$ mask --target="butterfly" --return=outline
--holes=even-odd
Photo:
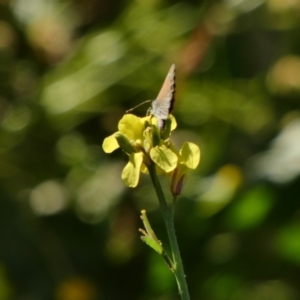
[[[168,118],[173,109],[175,100],[175,64],[172,64],[172,65],[169,70],[164,82],[158,95],[154,101],[153,101],[149,110],[148,111],[156,118],[158,122],[158,126],[160,130],[164,129],[166,121]]]

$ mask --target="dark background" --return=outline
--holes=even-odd
[[[160,209],[148,176],[142,174],[138,188],[128,189],[121,180],[121,173],[128,157],[119,150],[107,156],[101,147],[104,138],[116,131],[118,122],[127,109],[145,100],[155,98],[171,64],[177,63],[177,93],[174,114],[179,124],[171,139],[178,145],[185,141],[195,142],[202,149],[200,166],[188,176],[182,195],[178,199],[175,223],[182,256],[192,299],[219,300],[300,300],[300,134],[300,1],[271,0],[183,1],[139,0],[133,1],[85,0],[69,1],[47,0],[0,0],[0,299],[38,300],[43,299],[70,300],[118,299],[161,300],[179,299],[175,280],[162,259],[140,240],[138,230],[141,226],[140,210],[145,209],[158,236],[169,248]],[[134,112],[143,117],[148,108],[146,104]],[[169,200],[168,181],[161,178]]]

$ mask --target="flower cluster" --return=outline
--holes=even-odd
[[[170,134],[177,126],[175,118],[171,115],[167,121],[164,129],[159,131],[156,118],[151,116],[140,118],[132,114],[126,114],[119,122],[118,127],[118,131],[104,140],[102,147],[106,153],[110,153],[120,147],[129,157],[129,161],[123,170],[122,174],[122,178],[125,184],[130,187],[136,187],[139,181],[140,172],[148,173],[148,168],[151,164],[155,164],[158,173],[169,175],[171,176],[171,181],[170,188],[173,195],[175,196],[180,194],[185,176],[188,171],[196,168],[200,159],[200,150],[196,144],[185,142],[179,152],[170,140]]]

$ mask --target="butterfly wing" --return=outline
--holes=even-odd
[[[152,103],[152,111],[153,115],[157,118],[158,122],[159,129],[163,129],[165,121],[166,121],[170,113],[172,112],[175,100],[175,65],[173,64],[170,68],[170,69],[167,75],[160,91],[158,95],[154,101]]]

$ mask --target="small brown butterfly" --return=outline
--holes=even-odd
[[[158,122],[158,126],[161,130],[164,128],[166,120],[167,120],[169,115],[172,111],[174,106],[175,98],[175,64],[172,64],[167,75],[160,91],[158,95],[154,101],[153,101],[150,109],[148,110],[157,118]]]
[[[151,114],[156,117],[160,130],[164,129],[166,120],[167,120],[169,115],[172,111],[174,106],[175,98],[175,64],[172,64],[167,75],[160,91],[158,95],[154,101],[150,100],[147,100],[132,108],[126,111],[126,114],[133,110],[137,107],[145,103],[152,101],[152,106],[147,110],[147,115]]]

